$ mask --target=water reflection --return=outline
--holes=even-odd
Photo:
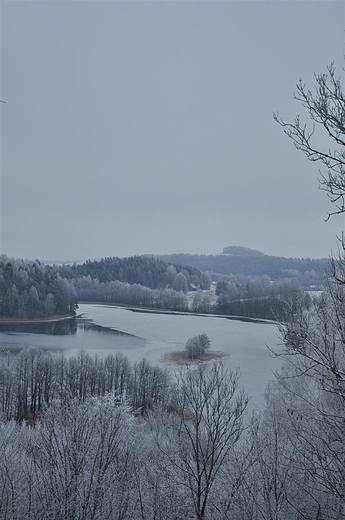
[[[80,318],[76,318],[77,328],[77,332],[84,333],[82,334],[89,333],[93,333],[105,335],[114,335],[121,336],[134,337],[133,335],[124,332],[113,328],[107,327],[102,326],[94,323],[93,321]]]
[[[80,350],[88,351],[92,355],[96,353],[105,355],[118,350],[122,350],[126,352],[141,350],[146,346],[146,339],[130,333],[123,332],[111,326],[102,326],[96,323],[85,314],[80,314],[75,317],[53,322],[44,322],[0,323],[0,351],[8,351],[17,353],[24,348],[32,346],[53,352],[74,355]]]
[[[71,335],[77,333],[77,327],[78,327],[76,318],[72,318],[59,321],[51,322],[33,322],[11,323],[0,323],[0,332],[10,334],[14,334],[31,333],[36,334],[59,335]]]
[[[9,335],[16,334],[40,334],[56,336],[61,336],[81,334],[95,334],[123,336],[131,336],[133,335],[108,327],[104,327],[95,323],[91,320],[84,319],[81,315],[79,316],[59,321],[9,323],[0,323],[0,333]]]

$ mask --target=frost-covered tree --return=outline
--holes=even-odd
[[[305,456],[305,468],[313,482],[315,489],[320,489],[342,505],[339,510],[344,514],[345,494],[344,490],[345,472],[343,455],[345,451],[345,437],[344,433],[345,411],[345,286],[333,278],[329,283],[328,290],[324,292],[321,298],[315,300],[308,311],[301,308],[292,320],[287,321],[281,328],[290,364],[293,368],[286,374],[280,375],[280,384],[284,387],[289,410],[292,418],[303,418],[300,423],[300,430],[296,438]]]
[[[211,300],[209,293],[205,292],[201,290],[199,290],[195,292],[192,302],[192,312],[197,313],[209,313],[212,311],[212,307]]]
[[[64,280],[59,276],[54,267],[41,264],[38,260],[34,262],[8,258],[6,255],[0,255],[0,317],[31,318],[39,318],[52,316],[55,314],[62,314],[73,313],[77,307],[77,296],[73,282]]]
[[[217,518],[217,500],[213,494],[216,481],[229,455],[234,449],[244,430],[243,420],[248,401],[244,392],[238,388],[239,382],[239,373],[227,370],[222,363],[214,363],[211,368],[200,364],[194,371],[189,367],[179,373],[177,389],[172,401],[170,413],[161,414],[161,419],[156,416],[156,422],[153,420],[153,428],[158,446],[171,468],[171,477],[186,491],[193,508],[195,517],[199,520],[207,518]]]
[[[301,105],[311,120],[311,126],[303,122],[298,114],[293,123],[286,123],[277,112],[274,116],[277,122],[283,127],[285,132],[292,140],[297,149],[302,150],[310,161],[317,162],[325,167],[325,171],[320,171],[320,188],[326,192],[331,202],[335,204],[335,210],[328,214],[331,215],[345,212],[345,98],[341,78],[337,77],[334,64],[330,64],[325,74],[315,74],[316,87],[314,93],[300,80],[296,87],[294,97]]]
[[[185,293],[188,291],[188,285],[186,276],[181,272],[179,272],[175,277],[172,284],[172,288],[177,291],[181,291]]]
[[[210,349],[211,341],[209,337],[206,333],[201,334],[193,336],[194,337],[188,339],[185,346],[185,349],[187,357],[192,360],[202,358],[209,349]]]
[[[87,519],[122,518],[127,506],[129,490],[124,477],[130,466],[130,456],[127,449],[127,441],[131,420],[128,407],[118,403],[113,393],[102,398],[90,399],[84,403],[72,402],[68,407],[57,404],[49,409],[38,426],[36,440],[38,446],[34,455],[37,472],[37,509],[41,518],[60,518]]]

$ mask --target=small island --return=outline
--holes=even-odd
[[[187,340],[184,351],[175,351],[168,354],[164,357],[166,362],[171,362],[177,365],[191,365],[210,361],[215,359],[219,359],[228,355],[221,351],[210,351],[211,341],[207,333],[201,333],[203,334],[193,336]]]

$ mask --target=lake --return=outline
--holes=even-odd
[[[226,355],[224,361],[228,367],[233,369],[240,367],[242,374],[241,382],[251,397],[251,407],[263,407],[263,394],[267,383],[274,378],[273,371],[282,366],[282,359],[273,357],[267,346],[281,352],[277,326],[272,323],[246,321],[217,316],[185,315],[144,312],[113,306],[90,304],[80,304],[76,318],[49,323],[0,325],[0,347],[16,352],[27,346],[37,346],[68,355],[75,354],[81,349],[93,354],[104,356],[113,352],[121,351],[133,362],[145,357],[153,364],[160,363],[173,370],[175,366],[165,361],[165,355],[178,350],[183,350],[187,340],[197,334],[205,333],[211,338],[211,350],[223,351]]]

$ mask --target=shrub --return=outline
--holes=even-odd
[[[205,333],[200,335],[196,335],[191,338],[187,340],[185,348],[188,359],[200,359],[210,348],[211,342],[209,336]]]

